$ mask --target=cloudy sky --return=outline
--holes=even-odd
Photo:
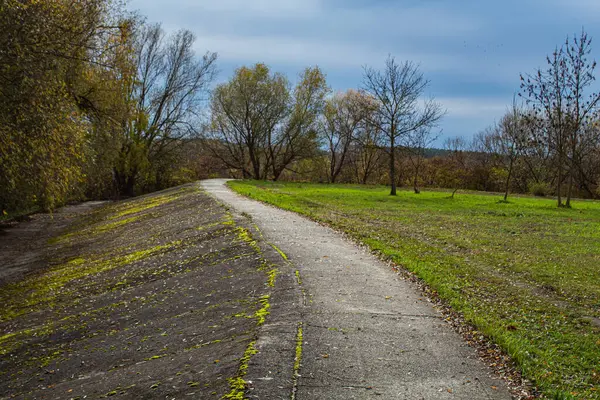
[[[140,12],[152,22],[161,22],[167,31],[183,28],[193,31],[197,37],[196,47],[198,52],[215,51],[219,56],[220,82],[229,79],[236,67],[262,62],[267,63],[275,71],[286,73],[292,82],[305,66],[319,65],[327,75],[330,86],[335,90],[361,87],[363,65],[382,68],[388,54],[395,56],[398,61],[410,60],[418,63],[431,83],[427,95],[433,96],[447,108],[448,112],[440,127],[444,136],[471,136],[501,117],[519,86],[519,74],[531,72],[544,65],[546,56],[569,35],[580,32],[583,27],[598,41],[593,53],[600,60],[600,0],[506,0],[502,1],[470,0],[130,0],[129,7]]]

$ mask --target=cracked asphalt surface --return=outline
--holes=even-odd
[[[293,388],[294,342],[300,296],[294,274],[272,247],[254,238],[259,235],[245,218],[234,216],[195,184],[191,184],[123,201],[103,204],[87,203],[63,208],[53,216],[40,213],[23,222],[0,226],[0,399],[199,399],[242,398],[247,389],[248,396],[266,399],[289,398]]]
[[[344,238],[338,233],[298,215],[239,196],[225,186],[226,179],[202,181],[204,189],[239,213],[249,217],[261,230],[264,240],[286,254],[288,267],[297,272],[297,282],[304,300],[283,307],[263,328],[259,337],[259,353],[250,365],[248,377],[255,384],[273,379],[261,359],[269,351],[274,352],[271,362],[290,350],[290,338],[294,333],[294,319],[299,318],[303,328],[302,343],[302,359],[297,378],[292,382],[295,399],[364,399],[375,397],[386,399],[511,399],[508,388],[477,356],[475,351],[444,321],[441,315],[410,282],[404,281],[385,264],[369,253]],[[289,398],[282,392],[270,392],[275,386],[271,385],[265,392],[250,390],[251,397],[270,399]]]

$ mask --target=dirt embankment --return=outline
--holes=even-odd
[[[261,241],[249,220],[239,219],[193,184],[118,203],[73,206],[56,214],[53,221],[45,215],[7,228],[0,239],[0,398],[71,399],[114,397],[135,398],[240,398],[246,391],[251,397],[261,391],[291,393],[294,360],[293,303],[299,295],[291,289],[294,278],[277,252]],[[263,358],[270,352],[260,334],[284,309],[286,315],[282,327],[289,338],[276,345],[282,349],[270,361]],[[268,371],[258,367],[252,374],[248,373],[259,358]],[[249,376],[263,374],[264,380],[251,384]]]

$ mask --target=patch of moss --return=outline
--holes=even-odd
[[[245,312],[239,312],[241,313],[237,313],[230,316],[232,318],[252,318],[252,316],[248,316]]]
[[[262,252],[258,244],[257,240],[254,239],[249,231],[245,228],[241,227],[236,227],[235,231],[237,235],[238,239],[248,244],[257,254],[261,254]]]
[[[298,321],[296,340],[295,356],[294,361],[292,381],[293,381],[293,385],[291,399],[294,400],[296,399],[296,394],[297,390],[298,380],[300,376],[300,369],[302,360],[303,350],[303,323]]]
[[[94,234],[106,232],[139,220],[142,216],[134,216],[129,218],[128,218],[111,222],[106,224],[101,225],[94,230],[93,232]]]
[[[299,322],[297,327],[296,344],[295,356],[294,365],[294,376],[298,378],[302,359],[303,345],[303,323]]]
[[[271,287],[274,287],[275,285],[276,278],[279,273],[279,271],[276,267],[268,272],[268,278],[267,285]]]
[[[244,400],[247,387],[247,383],[244,379],[244,377],[247,373],[249,362],[252,356],[259,352],[255,348],[256,341],[251,341],[248,345],[240,361],[238,369],[238,374],[236,377],[228,379],[230,386],[230,392],[221,397],[223,399],[240,400]]]
[[[149,197],[144,199],[134,199],[129,202],[122,203],[114,208],[112,215],[108,218],[111,220],[121,218],[129,215],[143,212],[171,202],[178,199],[189,190],[181,190],[174,193],[166,194],[158,196]]]
[[[189,351],[194,350],[205,347],[210,345],[219,343],[223,341],[224,340],[218,339],[215,340],[203,343],[198,344],[184,349],[186,350],[184,351]]]
[[[43,336],[51,334],[54,330],[54,322],[50,322],[41,326],[33,328],[24,329],[19,331],[6,334],[0,337],[0,355],[4,355],[9,353],[21,345],[24,339],[30,337],[38,336]]]
[[[143,215],[139,215],[128,218],[105,223],[95,224],[91,224],[87,227],[63,234],[63,235],[48,240],[50,244],[58,244],[66,242],[73,238],[81,236],[82,237],[88,237],[98,235],[118,228],[142,219]]]
[[[302,285],[302,281],[299,270],[295,270],[295,274],[297,282],[300,285]]]
[[[286,254],[280,249],[275,245],[274,244],[269,242],[268,244],[275,250],[276,250],[283,259],[284,261],[288,261],[288,258]]]
[[[167,356],[167,354],[163,354],[159,355],[155,355],[144,359],[145,361],[149,361],[159,359]]]
[[[53,306],[58,298],[69,294],[69,290],[64,286],[68,283],[93,275],[112,270],[173,249],[180,245],[182,241],[175,241],[170,243],[149,248],[106,259],[87,259],[79,257],[37,275],[32,276],[16,283],[5,286],[0,296],[0,304],[5,304],[0,316],[0,322],[6,322],[26,313]]]
[[[235,222],[231,213],[227,212],[225,215],[224,219],[225,220],[221,221],[221,225],[228,226],[235,226]]]
[[[57,237],[51,238],[48,242],[51,244],[58,244],[70,241],[71,239],[81,235],[89,236],[106,232],[128,224],[149,215],[144,214],[118,221],[115,220],[134,214],[138,214],[176,200],[186,194],[196,193],[197,191],[188,187],[184,187],[174,192],[157,195],[152,195],[148,197],[141,197],[121,202],[111,204],[98,209],[69,231]],[[106,221],[114,221],[114,222],[105,223]]]
[[[100,398],[112,397],[118,394],[125,394],[127,391],[128,390],[136,386],[135,384],[134,384],[127,387],[122,388],[119,386],[115,389],[108,392],[103,395],[100,396]]]
[[[270,300],[270,295],[264,295],[259,298],[259,301],[262,306],[259,310],[258,309],[254,315],[254,316],[257,320],[257,326],[260,326],[264,324],[266,317],[271,313],[268,311],[270,307],[269,298]]]
[[[224,224],[221,222],[214,222],[216,223],[212,223],[200,226],[195,229],[198,231],[203,231]]]

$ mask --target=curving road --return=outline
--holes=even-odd
[[[305,299],[300,311],[303,330],[302,345],[302,360],[293,395],[297,399],[364,399],[374,397],[382,399],[511,399],[506,385],[494,375],[462,338],[451,329],[411,283],[401,279],[383,263],[367,252],[344,239],[340,234],[296,214],[282,210],[239,196],[225,186],[226,179],[202,181],[204,189],[236,211],[250,216],[263,233],[265,239],[283,251],[292,265],[292,271],[298,270]]]

